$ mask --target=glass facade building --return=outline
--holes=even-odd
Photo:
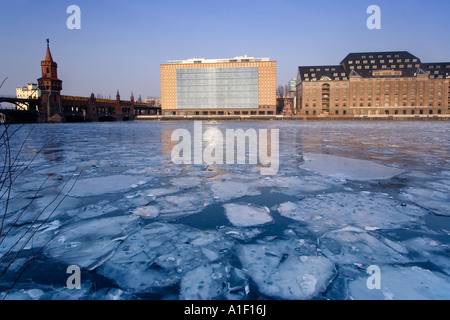
[[[226,109],[249,108],[258,108],[258,67],[233,67],[235,68],[179,69],[176,71],[177,91],[177,105],[178,109]]]
[[[166,64],[161,65],[161,106],[163,115],[274,115],[276,111],[276,62],[266,58],[256,58],[244,56],[231,59],[193,59],[170,61]]]

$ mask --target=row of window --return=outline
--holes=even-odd
[[[63,106],[63,112],[70,113],[70,112],[75,113],[82,113],[83,111],[87,112],[88,107],[86,106]],[[115,107],[105,107],[99,106],[94,108],[94,112],[98,114],[104,114],[106,113],[111,114],[115,114]],[[131,112],[131,108],[122,108],[122,114],[128,114]]]
[[[431,107],[436,106],[440,107],[443,105],[440,103],[435,104],[433,103],[429,103],[430,108]],[[384,107],[386,107],[390,106],[390,103],[386,103],[385,102]],[[372,103],[368,102],[367,105],[368,107],[372,107]],[[359,105],[360,107],[364,107],[365,105],[364,103],[360,103]],[[415,102],[411,102],[411,104],[410,105],[414,107],[416,104]],[[309,104],[307,102],[305,105],[305,108],[309,108]],[[347,104],[343,102],[342,107],[347,107]],[[407,104],[405,101],[402,105],[406,108]],[[336,102],[335,107],[340,107],[341,105],[337,103]],[[315,102],[312,106],[313,108],[317,107],[316,103]],[[378,103],[374,106],[379,107],[380,107],[380,105]],[[422,102],[418,105],[420,106],[424,106]],[[356,107],[356,103],[353,103],[353,107]],[[396,103],[395,106],[396,108],[398,105],[398,103]]]
[[[408,114],[415,115],[416,114],[416,110],[410,110],[409,114],[406,110],[402,110],[402,114],[399,110],[394,110],[393,114],[397,115],[401,114],[406,115]],[[423,110],[419,110],[419,113],[417,114],[423,115],[427,113]],[[391,114],[390,110],[386,110],[383,112],[387,115]],[[435,114],[434,113],[434,111],[432,110],[428,110],[428,114],[431,115]],[[335,110],[334,114],[336,115],[340,115],[340,111],[339,110]],[[342,115],[347,115],[347,110],[343,110],[342,113]],[[317,115],[317,111],[313,109],[312,114],[313,115]],[[310,114],[309,110],[305,110],[305,115],[309,115]],[[442,112],[441,110],[437,110],[437,114],[442,114]]]
[[[407,59],[401,60],[403,59],[399,59],[393,60],[395,59],[389,59],[388,62],[389,63],[394,63],[394,61],[397,63],[403,63],[401,62],[407,63],[411,62],[411,59]],[[361,60],[357,60],[355,61],[348,61],[348,64],[352,65],[353,64],[361,64]],[[369,62],[369,60],[362,60],[362,64],[368,64]],[[379,62],[380,63],[382,64],[385,63],[386,59],[380,59]],[[375,64],[376,62],[376,60],[370,60],[370,64]],[[412,59],[412,61],[413,63],[418,62],[418,59]],[[387,56],[387,58],[391,58],[392,57]],[[382,58],[382,56],[379,56],[379,58]],[[363,56],[362,58],[364,59]],[[371,57],[370,59],[372,59]]]
[[[185,111],[187,112],[181,111],[166,111],[165,110],[164,115],[170,116],[169,115],[177,116],[175,115],[189,115],[187,116],[194,115],[274,115],[274,111]]]

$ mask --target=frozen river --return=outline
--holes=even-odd
[[[27,125],[20,128],[10,140],[13,157],[23,148],[14,165],[13,179],[2,184],[0,250],[0,299],[8,292],[7,299],[354,299],[450,299],[450,122],[264,122],[203,122],[203,129],[279,129],[279,166],[277,174],[270,176],[261,175],[259,165],[243,164],[173,164],[171,153],[176,143],[170,141],[175,129],[193,130],[193,122],[149,122]],[[80,267],[79,288],[68,290],[69,266]],[[2,144],[1,161],[4,165],[6,144]],[[19,127],[9,127],[10,134]]]

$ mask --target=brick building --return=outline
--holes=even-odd
[[[403,115],[408,116],[450,114],[450,62],[444,63],[422,63],[419,58],[405,51],[399,52],[384,52],[350,53],[339,65],[319,66],[302,66],[298,67],[297,86],[297,107],[298,114],[305,115],[338,116]]]

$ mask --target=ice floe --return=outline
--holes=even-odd
[[[412,260],[405,254],[408,252],[406,248],[397,243],[387,241],[381,236],[378,238],[363,230],[351,227],[344,228],[327,233],[318,239],[319,243],[319,248],[324,255],[333,262],[337,264],[367,264],[365,265],[392,263],[405,263]]]
[[[217,264],[205,264],[187,272],[182,278],[180,286],[180,300],[210,300],[225,299],[230,300],[243,299],[248,292],[248,278],[244,272],[229,265]]]
[[[343,228],[347,226],[353,226],[368,230],[398,228],[399,226],[409,224],[421,217],[427,214],[427,211],[412,204],[406,205],[395,200],[388,195],[368,192],[352,193],[330,193],[307,197],[299,202],[286,202],[278,206],[278,211],[282,216],[305,223],[307,228],[311,231],[317,234],[322,234],[328,231]]]
[[[259,291],[265,295],[279,299],[292,300],[296,300],[311,299],[320,295],[327,287],[335,274],[334,265],[326,258],[320,255],[312,256],[301,255],[296,249],[297,242],[279,241],[276,240],[266,244],[253,244],[241,245],[237,251],[239,259],[247,272],[257,286]]]
[[[270,214],[270,210],[266,207],[261,207],[249,204],[241,204],[230,203],[222,206],[225,208],[225,213],[230,222],[236,227],[249,227],[263,225],[274,221]]]
[[[58,261],[72,265],[76,265],[81,268],[94,269],[103,263],[114,251],[121,242],[130,234],[134,232],[139,228],[137,219],[129,216],[118,216],[114,217],[109,217],[86,220],[69,224],[60,230],[43,252]]]
[[[200,212],[213,202],[212,196],[209,192],[193,189],[186,192],[182,193],[173,194],[158,198],[155,200],[159,208],[161,218],[168,220],[173,220],[185,216]]]
[[[232,180],[214,180],[207,184],[210,188],[216,201],[227,201],[245,196],[257,195],[261,194],[261,190],[244,181]]]
[[[433,189],[420,187],[411,187],[404,190],[403,191],[400,196],[434,212],[435,213],[441,215],[450,216],[450,193],[447,191],[442,191],[437,189]]]
[[[126,191],[136,187],[145,183],[140,177],[130,175],[122,174],[114,175],[98,177],[86,178],[78,180],[74,187],[70,192],[69,195],[73,197],[84,197],[107,194],[116,193]]]
[[[450,281],[448,277],[443,274],[425,269],[415,266],[409,267],[382,265],[380,266],[380,289],[375,289],[369,290],[367,286],[367,282],[368,274],[348,283],[350,299],[363,300],[446,300],[450,299]]]
[[[137,293],[142,292],[159,292],[164,288],[180,284],[181,279],[185,276],[183,288],[195,286],[192,279],[198,279],[198,274],[203,273],[203,280],[212,275],[208,272],[213,269],[224,270],[219,262],[227,257],[234,246],[233,242],[216,232],[205,232],[181,225],[154,222],[146,226],[123,241],[111,257],[97,270],[100,274],[112,279],[124,290]],[[200,296],[213,294],[202,292]],[[182,296],[187,296],[188,292],[184,292]],[[196,271],[192,270],[202,267]],[[222,278],[218,278],[222,283]]]
[[[403,170],[379,164],[372,161],[348,158],[325,154],[319,154],[305,153],[304,158],[305,162],[300,167],[303,169],[315,172],[319,174],[343,180],[350,180],[365,181],[390,179],[402,173]]]

